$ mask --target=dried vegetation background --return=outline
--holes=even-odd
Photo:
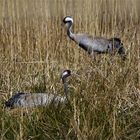
[[[140,93],[138,90],[138,65],[140,41],[140,5],[139,0],[70,0],[8,0],[0,0],[0,97],[1,101],[0,106],[0,137],[2,140],[17,139],[21,140],[24,139],[48,139],[52,140],[57,139],[103,139],[101,140],[109,139],[118,140],[122,139],[131,140],[136,140],[140,138]],[[4,108],[4,101],[6,100],[18,91],[31,92],[51,92],[63,95],[63,89],[59,74],[65,69],[70,69],[78,76],[73,76],[69,79],[71,99],[71,104],[67,104],[56,108],[52,106],[48,107],[41,107],[29,110],[21,109],[9,110]],[[66,33],[66,29],[61,20],[67,15],[71,15],[74,19],[74,32],[82,32],[90,34],[94,36],[102,36],[107,38],[116,37],[120,37],[125,47],[127,55],[127,59],[124,63],[118,56],[102,55],[97,56],[95,60],[86,53],[67,37]]]

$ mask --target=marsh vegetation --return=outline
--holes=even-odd
[[[122,139],[131,140],[136,140],[140,138],[140,93],[138,90],[138,64],[140,40],[140,19],[139,0],[70,0],[39,0],[26,0],[22,1],[18,0],[0,0],[0,100],[0,138],[3,140],[15,139],[19,140],[34,139],[46,140],[65,139],[76,139],[80,140],[93,139],[97,139],[105,140],[109,139],[118,140]],[[67,37],[65,26],[62,25],[62,20],[66,15],[70,15],[75,19],[74,32],[82,32],[90,34],[94,36],[102,36],[108,38],[113,37],[117,37],[121,38],[127,53],[127,57],[126,61],[122,61],[118,55],[98,55],[95,60],[86,53]],[[78,75],[69,78],[69,91],[71,95],[71,102],[65,105],[61,105],[56,108],[53,105],[48,107],[40,107],[33,109],[16,109],[12,110],[4,108],[4,103],[10,96],[18,91],[25,92],[50,92],[59,95],[63,95],[63,87],[60,78],[60,73],[65,69],[69,69]]]

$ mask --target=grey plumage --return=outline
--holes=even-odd
[[[49,93],[33,93],[35,94],[31,93],[18,93],[9,99],[5,104],[6,107],[14,108],[17,107],[33,107],[41,105],[46,106],[46,105],[50,105],[51,103],[55,103],[53,104],[58,105],[58,103],[62,103],[66,101],[67,100],[69,95],[68,94],[68,88],[66,78],[70,76],[71,75],[71,71],[69,70],[64,70],[61,76],[62,81],[64,86],[64,91],[65,95],[64,96],[60,96]]]
[[[71,27],[72,29],[73,21],[72,17],[68,16],[66,16],[63,20],[64,24],[65,23],[67,27],[67,34],[71,40],[72,39],[74,41],[82,48],[90,54],[101,53],[112,53],[117,52],[124,60],[125,58],[125,50],[121,41],[120,38],[114,38],[108,39],[101,37],[94,37],[93,39],[93,37],[86,34],[77,34],[73,33]]]

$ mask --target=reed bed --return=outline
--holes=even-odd
[[[140,97],[138,73],[140,37],[140,21],[139,0],[90,0],[86,1],[82,0],[39,0],[26,0],[22,1],[18,0],[9,0],[11,1],[0,0],[0,88],[0,119],[0,138],[3,140],[15,139],[19,140],[34,139],[48,140],[63,139],[73,139],[77,140],[100,139],[105,140],[109,139],[116,140],[124,139],[129,140],[135,139],[136,140],[140,138]],[[127,55],[126,61],[122,61],[118,55],[113,56],[109,55],[99,55],[94,59],[81,49],[67,37],[65,28],[62,24],[62,19],[67,15],[71,15],[74,19],[74,32],[83,32],[88,33],[94,36],[102,36],[107,38],[118,37],[122,39]],[[60,73],[65,69],[69,69],[77,75],[69,77],[69,90],[72,102],[61,105],[56,108],[52,105],[48,107],[40,107],[32,109],[15,109],[11,110],[4,107],[4,102],[18,91],[38,93],[36,92],[50,92],[59,95],[63,95],[63,90],[62,83],[60,79]]]

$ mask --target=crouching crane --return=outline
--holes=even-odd
[[[64,94],[65,94],[64,96],[60,96],[49,93],[33,93],[35,94],[31,93],[18,93],[12,97],[7,101],[6,100],[5,106],[8,107],[12,108],[21,107],[28,107],[45,106],[50,105],[51,103],[55,105],[58,105],[58,103],[64,103],[67,99],[68,101],[68,87],[66,79],[71,75],[71,71],[69,70],[64,70],[62,74],[61,75],[62,82],[64,86]]]
[[[101,37],[94,37],[93,39],[93,37],[86,34],[76,34],[72,32],[73,18],[69,16],[66,16],[63,20],[64,24],[66,24],[67,28],[67,34],[70,39],[76,42],[79,46],[90,54],[95,55],[93,54],[104,53],[108,53],[113,54],[111,53],[117,52],[124,60],[125,58],[125,50],[123,46],[123,43],[122,43],[120,38],[114,38],[108,39]]]

